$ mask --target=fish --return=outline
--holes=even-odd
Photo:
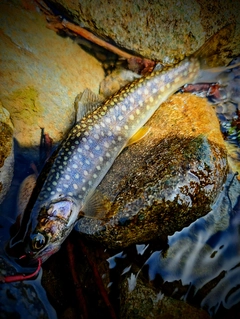
[[[140,139],[148,133],[148,129],[144,125],[164,101],[186,83],[194,82],[199,73],[201,67],[197,58],[190,58],[184,60],[177,65],[165,71],[155,71],[128,84],[102,103],[93,98],[91,103],[82,103],[80,110],[79,120],[69,133],[66,139],[52,159],[52,163],[45,180],[37,194],[32,205],[28,205],[24,213],[25,225],[11,241],[9,247],[13,247],[20,243],[23,248],[22,255],[27,256],[31,260],[39,260],[43,262],[51,255],[56,252],[72,230],[78,220],[83,216],[91,218],[100,218],[104,213],[104,206],[101,196],[95,190],[106,174],[119,154],[124,148]],[[91,96],[91,91],[85,90],[82,97],[83,101]]]

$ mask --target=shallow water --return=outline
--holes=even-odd
[[[224,191],[220,195],[211,212],[198,220],[180,232],[176,232],[173,236],[168,236],[168,249],[154,250],[152,243],[145,245],[136,245],[136,255],[142,255],[142,261],[138,265],[140,269],[132,273],[129,261],[129,270],[127,261],[130,257],[130,253],[126,250],[108,259],[110,269],[120,267],[124,260],[124,268],[122,275],[127,273],[129,291],[133,291],[137,285],[138,277],[142,273],[154,287],[157,291],[156,295],[164,295],[187,301],[191,304],[204,309],[212,316],[221,317],[221,311],[230,309],[234,306],[240,304],[240,195],[240,187],[239,183],[233,175],[229,175]]]

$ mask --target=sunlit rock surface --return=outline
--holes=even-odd
[[[152,1],[140,1],[136,2],[105,0],[98,1],[78,0],[51,0],[58,8],[62,12],[79,24],[88,28],[98,35],[112,39],[121,47],[133,50],[146,57],[166,63],[171,63],[176,62],[193,53],[198,49],[215,33],[223,27],[231,23],[236,25],[235,31],[227,33],[229,43],[225,52],[217,57],[220,63],[226,61],[226,51],[230,51],[232,56],[240,53],[240,3],[237,1],[224,0],[213,2],[207,0],[201,1],[176,0],[169,2],[156,0]]]
[[[0,102],[0,203],[2,202],[10,186],[12,180],[14,167],[13,142],[13,126],[11,121],[9,112],[1,106]]]
[[[75,121],[74,99],[78,93],[88,87],[96,93],[98,92],[99,82],[103,79],[104,73],[100,63],[93,57],[84,51],[71,39],[61,37],[47,27],[46,17],[37,10],[35,2],[27,1],[20,5],[20,1],[0,1],[0,17],[1,27],[0,40],[1,44],[0,51],[0,67],[1,71],[0,96],[3,105],[10,113],[15,129],[15,137],[22,148],[36,148],[37,153],[42,127],[50,135],[54,142],[60,141]]]
[[[164,103],[146,125],[150,128],[150,132],[142,140],[126,149],[121,153],[97,189],[106,199],[110,208],[105,220],[90,219],[84,218],[80,219],[77,226],[77,230],[103,243],[111,248],[125,247],[133,243],[143,242],[159,237],[164,237],[182,229],[198,218],[208,213],[217,195],[221,189],[228,170],[226,150],[219,128],[219,123],[212,107],[205,99],[188,94],[176,94]]]

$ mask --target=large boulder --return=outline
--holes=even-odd
[[[1,27],[0,40],[1,44],[0,51],[0,67],[1,71],[0,98],[4,107],[10,112],[15,129],[15,137],[19,145],[23,148],[35,148],[37,156],[42,127],[48,132],[54,142],[60,141],[75,121],[74,99],[78,93],[88,87],[98,94],[100,80],[105,76],[101,64],[91,55],[82,50],[78,44],[73,42],[69,37],[61,37],[47,27],[45,16],[41,14],[34,3],[24,3],[24,8],[20,5],[20,1],[1,1],[0,6],[0,15]]]
[[[224,0],[212,2],[206,0],[202,1],[175,0],[170,2],[162,0],[132,1],[131,2],[124,0],[117,1],[111,0],[90,1],[86,0],[51,0],[51,2],[76,23],[88,28],[98,35],[112,39],[120,46],[127,49],[132,50],[145,57],[165,63],[174,63],[193,53],[203,45],[211,36],[222,28],[231,23],[235,26],[231,32],[227,31],[227,37],[228,45],[226,48],[228,56],[240,54],[240,5],[239,1]],[[222,56],[218,54],[218,59],[220,63],[225,61],[226,55]]]

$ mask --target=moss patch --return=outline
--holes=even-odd
[[[15,91],[10,95],[8,97],[8,109],[10,112],[13,119],[14,124],[17,125],[17,120],[21,119],[22,123],[24,123],[30,125],[36,122],[36,118],[43,112],[43,108],[39,102],[38,95],[39,97],[39,93],[34,87],[30,86],[27,86],[27,87],[19,89]]]

